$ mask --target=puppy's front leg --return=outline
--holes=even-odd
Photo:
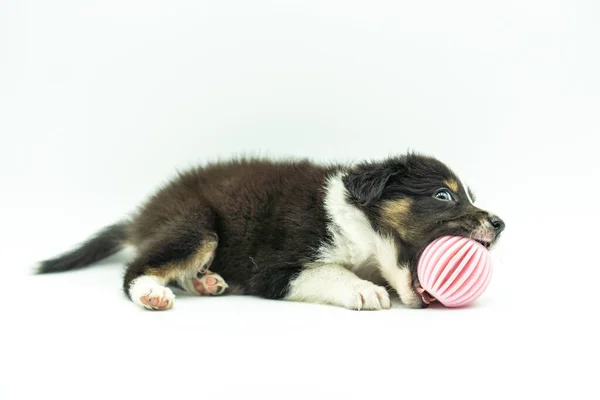
[[[382,287],[360,278],[352,272],[340,265],[334,264],[313,264],[303,269],[297,277],[290,282],[288,293],[284,300],[336,305],[355,310],[377,310],[392,308],[388,292]]]
[[[409,308],[422,308],[426,306],[426,304],[416,290],[413,284],[413,279],[411,269],[408,265],[397,265],[384,267],[381,270],[384,279],[395,289],[399,296],[402,303]]]

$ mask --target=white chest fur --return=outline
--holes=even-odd
[[[347,201],[347,190],[342,181],[342,173],[329,178],[326,186],[325,209],[332,222],[329,229],[333,239],[331,245],[324,245],[320,250],[319,261],[324,263],[341,264],[358,273],[368,273],[374,267],[378,269],[397,269],[398,250],[392,238],[383,236],[373,229],[366,215],[356,207]]]

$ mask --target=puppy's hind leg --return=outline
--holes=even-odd
[[[389,295],[385,288],[376,285],[371,282],[361,279],[352,272],[340,265],[332,264],[316,264],[308,266],[300,272],[298,276],[290,282],[289,288],[285,300],[335,305],[355,310],[378,310],[391,308],[391,303]]]
[[[218,295],[223,294],[228,287],[228,285],[220,275],[209,270],[215,255],[218,244],[216,235],[205,238],[196,251],[195,257],[190,261],[192,265],[188,266],[176,279],[177,283],[190,294],[205,295]]]
[[[147,309],[160,310],[173,308],[174,295],[167,285],[176,282],[184,289],[190,293],[200,295],[214,295],[223,294],[228,286],[221,276],[208,270],[216,249],[217,244],[215,235],[207,234],[201,237],[195,247],[186,251],[182,242],[176,239],[172,241],[154,242],[143,250],[129,266],[125,276],[124,289],[131,299],[137,304]]]
[[[199,273],[197,276],[190,279],[184,276],[178,280],[179,284],[188,292],[192,294],[205,295],[219,295],[224,294],[225,290],[229,287],[223,278],[218,274],[211,271],[208,271],[203,274]]]
[[[177,283],[188,292],[199,295],[206,294],[222,294],[228,287],[224,280],[217,274],[208,271],[216,252],[218,241],[216,233],[208,230],[204,219],[199,214],[189,213],[162,226],[155,234],[138,244],[138,255],[128,266],[123,285],[125,293],[137,304],[147,309],[158,310],[172,309],[174,302],[174,295],[167,285],[171,283]]]

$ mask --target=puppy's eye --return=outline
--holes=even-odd
[[[434,196],[437,199],[444,201],[453,201],[453,198],[451,194],[448,190],[442,189],[438,191],[437,191]]]

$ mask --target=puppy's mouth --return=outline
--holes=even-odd
[[[415,290],[421,297],[423,302],[428,305],[437,300],[423,288],[420,283],[418,279],[414,281],[413,285]]]
[[[430,304],[436,300],[437,299],[432,296],[424,289],[419,284],[417,288],[416,287],[417,294],[418,292],[422,299],[425,304]]]
[[[495,238],[494,232],[489,229],[479,229],[471,234],[470,239],[474,240],[489,250],[492,245],[493,245]]]
[[[482,245],[487,249],[490,249],[492,242],[487,240],[479,239],[474,239],[474,240]]]

